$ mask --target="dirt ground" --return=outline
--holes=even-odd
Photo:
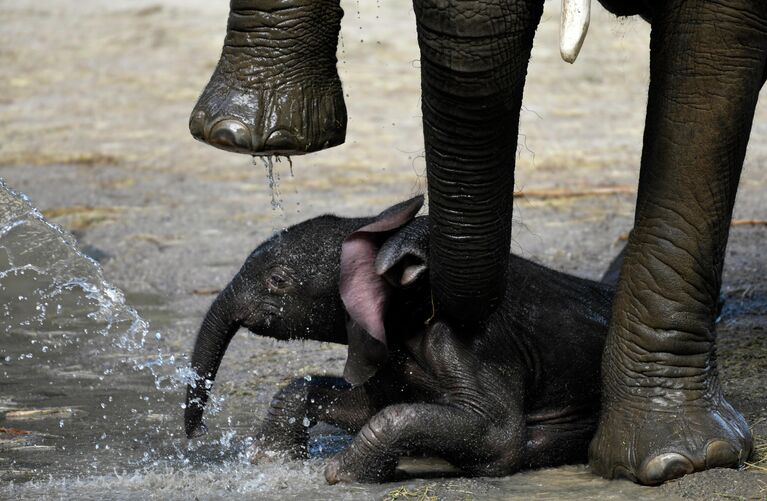
[[[44,4],[15,0],[0,1],[0,177],[25,194],[51,219],[74,233],[84,250],[101,261],[107,277],[134,299],[140,312],[144,298],[162,302],[174,314],[169,344],[180,353],[189,353],[197,328],[215,290],[226,284],[252,248],[276,229],[319,214],[368,215],[426,189],[420,117],[418,56],[412,8],[408,1],[341,2],[346,12],[338,58],[350,116],[347,144],[310,156],[293,158],[293,177],[284,161],[278,164],[280,209],[272,210],[264,166],[249,157],[223,152],[194,141],[187,130],[188,115],[218,59],[227,13],[225,0],[47,0]],[[590,32],[576,65],[566,65],[558,56],[558,6],[548,1],[530,67],[521,122],[516,187],[528,195],[515,200],[514,252],[560,270],[596,279],[619,248],[631,224],[640,156],[648,71],[648,26],[641,20],[616,20],[595,3]],[[650,491],[655,495],[705,499],[767,499],[767,286],[767,266],[760,246],[767,236],[765,192],[767,181],[767,105],[758,107],[735,214],[740,223],[732,229],[724,279],[725,307],[719,327],[720,366],[726,395],[750,422],[761,449],[747,472],[714,471],[693,475]],[[219,374],[217,391],[252,402],[257,416],[278,384],[306,373],[339,373],[345,351],[321,344],[285,345],[241,335],[235,338]],[[614,499],[616,483],[603,482],[592,499]],[[562,475],[587,473],[564,469]]]

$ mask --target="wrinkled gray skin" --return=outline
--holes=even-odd
[[[308,429],[304,423],[327,422],[356,434],[351,446],[331,460],[325,471],[328,482],[393,480],[398,457],[420,453],[444,458],[469,475],[506,475],[518,470],[586,460],[586,450],[596,428],[599,406],[599,368],[613,291],[610,286],[562,274],[515,256],[510,261],[510,293],[484,326],[465,337],[442,322],[427,322],[432,313],[428,280],[428,217],[412,218],[421,206],[420,197],[389,209],[376,218],[350,219],[324,216],[301,223],[275,236],[256,249],[224,292],[215,300],[200,329],[193,356],[193,367],[211,383],[231,336],[242,325],[257,334],[284,339],[313,339],[350,345],[344,378],[316,376],[296,380],[275,395],[251,455],[254,462],[266,460],[277,450],[291,457],[305,457]],[[201,432],[202,405],[208,397],[210,383],[189,387],[185,420],[188,436]],[[379,341],[371,335],[380,312],[385,334]]]
[[[210,81],[200,97],[190,117],[190,130],[194,137],[222,149],[256,155],[297,155],[342,144],[345,139],[347,116],[341,85],[336,69],[336,48],[343,12],[337,0],[231,0],[231,9],[221,58]]]
[[[723,397],[717,369],[714,325],[729,224],[759,91],[767,75],[767,1],[755,0],[599,0],[609,10],[619,15],[639,15],[653,24],[650,45],[651,75],[634,231],[628,243],[603,359],[603,401],[599,429],[589,451],[592,469],[607,477],[626,477],[645,484],[656,484],[694,471],[743,463],[753,447],[747,422]],[[520,107],[533,38],[542,12],[543,0],[414,0],[421,58],[423,118],[430,206],[430,278],[436,318],[468,337],[496,314],[515,272],[509,265],[514,169]],[[345,128],[342,94],[335,72],[335,40],[341,16],[337,0],[234,0],[222,59],[189,122],[195,136],[219,147],[254,154],[305,152],[342,142]]]

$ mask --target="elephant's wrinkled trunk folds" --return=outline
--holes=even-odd
[[[485,320],[503,299],[510,248],[514,169],[521,100],[533,38],[543,7],[543,0],[464,2],[443,2],[436,0],[417,0],[415,4],[421,59],[423,97],[422,101],[431,223],[430,244],[431,285],[437,317],[468,327]]]
[[[232,282],[220,293],[211,306],[202,323],[195,345],[192,357],[191,366],[195,374],[196,381],[187,386],[186,406],[184,419],[186,436],[190,438],[204,434],[207,429],[202,422],[203,411],[209,397],[212,384],[229,343],[241,325],[241,321],[238,317],[236,307],[237,302],[235,289],[236,285]]]

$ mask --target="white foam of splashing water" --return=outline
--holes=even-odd
[[[195,467],[175,468],[160,466],[151,471],[131,472],[116,470],[112,474],[99,477],[56,479],[43,483],[37,483],[11,493],[17,495],[16,499],[52,499],[71,498],[74,492],[78,500],[125,500],[146,499],[178,500],[199,499],[236,499],[244,496],[265,501],[290,499],[345,500],[374,499],[369,493],[361,493],[359,488],[334,489],[330,487],[316,488],[324,484],[322,463],[318,461],[293,462],[276,463],[257,468],[245,463],[234,464],[230,463],[205,468]]]
[[[97,333],[104,337],[111,337],[111,345],[121,353],[131,354],[133,369],[140,371],[148,370],[154,379],[156,388],[162,391],[176,391],[194,381],[194,375],[185,356],[181,361],[159,343],[161,336],[160,332],[150,333],[150,325],[130,306],[126,303],[124,294],[105,279],[98,263],[78,250],[76,242],[72,236],[57,225],[50,222],[33,206],[27,196],[11,188],[0,178],[0,239],[11,236],[14,232],[26,227],[37,237],[35,242],[18,242],[15,246],[4,241],[1,247],[6,252],[7,268],[0,271],[0,279],[30,271],[51,279],[47,287],[36,289],[39,314],[35,320],[42,323],[49,316],[55,315],[55,311],[49,315],[47,305],[53,304],[78,290],[97,307],[86,314],[89,319],[102,326]],[[212,398],[209,412],[216,413],[220,408],[221,399]],[[50,262],[22,262],[30,257],[36,260],[50,259]],[[29,248],[47,246],[35,255]],[[10,321],[6,328],[11,328]]]

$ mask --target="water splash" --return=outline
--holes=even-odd
[[[182,390],[191,378],[187,356],[176,353],[162,342],[163,336],[126,303],[124,294],[106,280],[98,263],[80,252],[73,237],[56,225],[48,222],[23,194],[14,191],[0,179],[0,364],[0,386],[9,388],[13,403],[0,402],[9,412],[0,412],[0,427],[22,427],[31,431],[19,445],[9,449],[4,438],[0,433],[0,481],[33,478],[37,469],[13,465],[37,465],[30,458],[34,451],[53,450],[62,452],[41,459],[41,464],[58,473],[89,471],[95,473],[116,464],[139,466],[168,455],[187,454],[185,444],[178,442],[181,426],[163,424],[179,410],[173,402],[182,398]],[[135,445],[150,437],[164,448],[145,451],[138,457]],[[224,400],[217,396],[210,410],[215,414]],[[111,440],[113,436],[122,437],[120,441]]]
[[[23,292],[29,303],[36,302],[34,320],[36,326],[45,329],[58,326],[64,315],[74,319],[78,313],[93,321],[92,333],[108,339],[109,347],[136,355],[149,347],[147,339],[150,334],[150,326],[133,308],[126,304],[124,294],[105,279],[100,266],[96,261],[79,251],[72,235],[46,220],[25,195],[12,190],[4,181],[0,180],[0,240],[4,258],[0,260],[0,280],[14,278],[9,284],[0,283],[3,293],[8,293],[10,288]],[[149,368],[156,381],[174,380],[173,389],[185,381],[176,368],[176,358],[160,345],[161,333],[155,332],[153,338],[158,346],[155,354],[147,358],[135,356],[131,367],[139,371]],[[29,314],[17,303],[5,303],[8,308],[4,319],[7,331],[16,323],[30,324],[30,319],[23,319]],[[172,375],[154,369],[167,365],[174,366]],[[22,280],[27,273],[34,273],[33,278]],[[49,312],[50,304],[55,304],[56,308]]]

